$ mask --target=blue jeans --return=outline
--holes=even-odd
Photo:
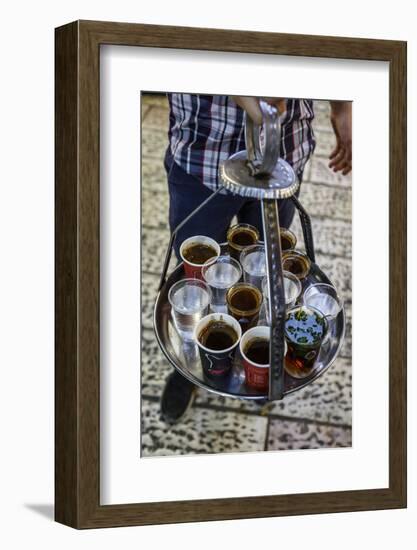
[[[263,240],[263,230],[261,206],[260,200],[242,197],[229,193],[225,195],[219,194],[186,224],[177,234],[174,245],[175,254],[179,260],[179,247],[185,239],[194,235],[204,235],[212,238],[219,243],[225,242],[227,231],[233,217],[237,216],[238,223],[249,223],[258,229]],[[186,173],[173,159],[169,147],[164,162],[167,175],[170,200],[169,213],[169,222],[171,232],[197,207],[212,194],[211,190],[201,183],[199,179]],[[293,219],[295,207],[291,200],[280,200],[279,207],[280,226],[288,229]]]

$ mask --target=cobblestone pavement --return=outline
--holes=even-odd
[[[345,299],[347,324],[346,337],[339,357],[325,374],[307,387],[277,402],[262,407],[254,403],[214,395],[199,389],[195,404],[181,423],[174,426],[167,426],[159,417],[159,401],[166,377],[172,370],[158,346],[152,327],[152,312],[160,273],[169,238],[167,184],[162,160],[167,144],[168,111],[166,98],[162,96],[142,96],[142,178],[141,182],[142,210],[142,358],[141,372],[142,422],[142,456],[231,452],[351,446],[351,178],[336,175],[327,168],[328,156],[334,144],[334,136],[330,125],[328,102],[316,101],[314,127],[317,143],[316,151],[306,167],[300,199],[312,218],[316,250],[316,261],[334,283]],[[302,243],[302,232],[296,215],[292,228]]]

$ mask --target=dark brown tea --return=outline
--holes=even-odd
[[[239,337],[235,330],[228,324],[220,320],[215,320],[207,324],[199,334],[198,337],[199,342],[206,348],[217,351],[227,349],[233,346],[237,341]]]
[[[230,238],[231,242],[241,247],[245,247],[256,244],[257,240],[257,237],[255,233],[248,229],[242,228],[232,233]]]
[[[183,250],[182,254],[185,260],[193,264],[203,265],[207,260],[217,256],[217,250],[212,246],[207,244],[196,242],[197,243],[192,243]]]
[[[293,241],[286,235],[282,235],[281,233],[281,249],[285,251],[286,250],[291,249],[293,246]]]
[[[300,279],[305,278],[308,274],[310,270],[310,261],[307,256],[301,253],[294,251],[289,251],[283,254],[282,265],[283,269],[290,272]]]
[[[248,342],[244,350],[246,357],[251,361],[258,364],[263,365],[269,365],[269,340],[265,338],[255,338]]]
[[[297,241],[297,239],[294,233],[288,229],[284,228],[280,228],[280,235],[281,249],[283,252],[285,251],[294,249],[296,245]]]
[[[259,298],[258,294],[255,289],[248,287],[243,287],[231,294],[230,301],[230,306],[240,311],[247,312],[251,311],[257,308],[259,303]]]
[[[304,271],[305,270],[305,266],[303,262],[298,258],[288,258],[284,260],[283,265],[283,269],[292,273],[297,276],[301,275]]]
[[[226,296],[226,300],[228,308],[228,313],[232,315],[239,323],[242,329],[242,333],[256,324],[259,317],[259,313],[262,302],[262,294],[258,288],[248,283],[238,283],[230,288],[227,292]]]
[[[253,245],[257,243],[259,238],[259,232],[255,227],[248,224],[240,224],[233,226],[228,230],[227,237],[229,248],[229,252],[232,257],[239,261],[239,256],[243,249],[249,246]]]

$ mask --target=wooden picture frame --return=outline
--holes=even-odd
[[[77,528],[91,528],[277,516],[397,508],[406,507],[406,94],[406,42],[267,33],[86,21],[77,21],[56,29],[56,317],[55,417],[56,481],[55,517],[58,522]],[[99,268],[99,66],[100,46],[109,44],[135,46],[315,57],[389,61],[390,107],[389,229],[391,242],[389,268],[389,487],[384,489],[358,490],[335,492],[117,505],[100,505],[99,490],[100,485],[99,448],[100,443]]]

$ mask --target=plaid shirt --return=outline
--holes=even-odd
[[[168,94],[170,109],[168,134],[171,152],[176,163],[187,173],[196,177],[205,185],[215,191],[219,184],[218,176],[220,164],[234,153],[245,149],[244,124],[244,112],[229,96],[215,95],[177,94]],[[287,112],[283,116],[282,122],[280,156],[290,162],[301,182],[304,167],[315,146],[315,140],[311,123],[314,116],[312,99],[287,99]]]

